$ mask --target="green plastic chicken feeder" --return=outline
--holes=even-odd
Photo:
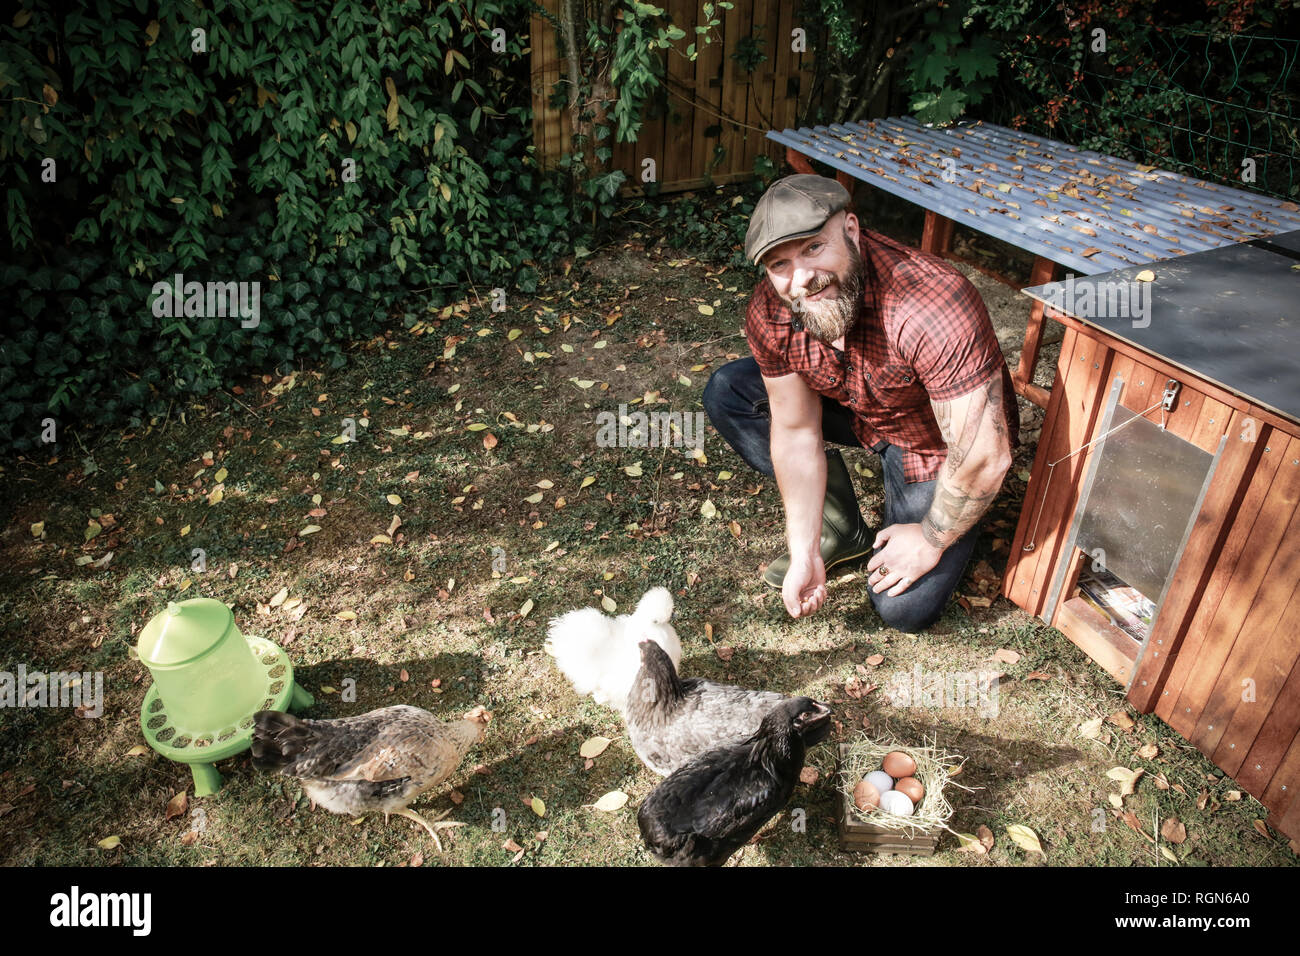
[[[250,747],[255,713],[261,710],[303,709],[315,703],[311,695],[295,684],[292,665],[287,655],[274,643],[261,637],[245,637],[235,625],[232,610],[222,602],[204,597],[171,603],[142,629],[136,651],[155,679],[141,706],[142,733],[151,747],[166,758],[190,765],[197,797],[216,793],[223,783],[214,763],[242,752]]]

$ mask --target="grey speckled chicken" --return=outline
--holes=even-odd
[[[629,740],[636,754],[649,769],[665,777],[704,752],[745,741],[758,731],[763,719],[775,706],[791,699],[775,692],[750,690],[697,678],[680,679],[671,660],[657,644],[647,640],[639,645],[642,663],[629,694],[626,711]],[[819,724],[820,737],[806,741],[807,747],[818,743],[829,734],[830,724]]]
[[[463,720],[443,723],[424,710],[408,705],[395,705],[353,717],[328,720],[309,720],[274,711],[257,712],[251,750],[255,768],[299,778],[309,799],[335,813],[354,815],[375,811],[408,817],[427,829],[441,853],[443,848],[435,829],[461,824],[429,822],[408,807],[419,795],[449,779],[469,750],[481,740],[491,715],[481,706],[470,711]]]

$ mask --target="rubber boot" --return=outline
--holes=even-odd
[[[820,551],[827,573],[835,566],[871,554],[874,534],[862,518],[850,476],[839,450],[831,450],[826,452],[827,462],[827,474],[820,544]],[[763,575],[763,582],[777,589],[781,588],[790,563],[790,554],[786,552],[772,561]]]

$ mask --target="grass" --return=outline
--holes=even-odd
[[[830,700],[840,726],[808,759],[821,773],[738,859],[738,864],[923,866],[1168,865],[1155,845],[1106,811],[1114,765],[1147,770],[1126,805],[1151,835],[1168,815],[1187,824],[1187,842],[1170,848],[1180,865],[1295,865],[1285,841],[1252,828],[1266,813],[1251,797],[1229,802],[1230,780],[1155,717],[1133,714],[1116,685],[1063,636],[1000,598],[968,611],[954,601],[931,632],[908,636],[883,627],[852,573],[833,582],[828,606],[815,618],[794,623],[757,575],[782,546],[782,512],[775,484],[753,474],[710,429],[701,463],[683,449],[598,448],[596,414],[659,391],[662,410],[695,412],[707,374],[746,349],[739,331],[750,276],[625,245],[597,254],[532,298],[512,298],[501,315],[479,308],[411,315],[390,334],[358,345],[347,370],[250,379],[239,396],[182,408],[138,431],[107,436],[90,450],[98,470],[85,475],[81,453],[15,463],[1,475],[3,668],[103,670],[105,714],[84,720],[65,710],[0,709],[0,861],[11,864],[74,865],[635,865],[651,863],[636,831],[635,810],[659,779],[639,765],[613,712],[575,695],[542,650],[546,619],[610,596],[625,613],[651,585],[674,591],[685,673]],[[312,813],[295,781],[255,773],[244,755],[222,763],[226,787],[167,820],[167,800],[191,787],[188,769],[151,753],[132,756],[148,673],[130,652],[140,628],[170,601],[201,595],[227,602],[244,632],[264,635],[287,649],[316,704],[308,716],[339,717],[404,701],[451,719],[482,703],[495,714],[487,737],[450,781],[415,805],[467,825],[444,833],[445,860],[411,821]],[[950,835],[933,858],[856,856],[839,852],[835,838],[833,745],[865,724],[909,740],[936,735],[940,747],[967,757],[952,828],[990,827],[997,842],[988,856],[957,852]],[[881,689],[913,670],[948,675],[986,669],[1000,647],[1021,654],[998,687],[996,717],[966,707],[891,707]],[[1025,486],[1010,477],[959,593],[993,596]],[[852,450],[861,502],[875,524],[883,501],[878,458]],[[1076,732],[1084,721],[1124,710],[1136,724],[1091,741]],[[1034,829],[1046,855],[1025,852],[1006,835],[1012,823]],[[630,795],[625,809],[605,814],[589,806],[612,789]],[[578,749],[596,734],[615,740],[589,767]],[[346,417],[356,421],[356,442],[334,444]],[[281,587],[301,604],[269,606]],[[1160,746],[1154,760],[1135,756],[1147,742]],[[224,467],[223,501],[208,503]],[[1033,446],[1021,449],[1014,472],[1032,460]],[[207,570],[194,570],[195,548],[204,550]],[[1154,786],[1157,772],[1185,791]],[[328,690],[355,686],[355,702]],[[93,516],[105,530],[83,540]],[[1198,811],[1201,788],[1218,800]],[[527,805],[543,799],[544,819]]]

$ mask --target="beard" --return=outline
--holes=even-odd
[[[805,295],[797,297],[790,302],[790,306],[811,336],[827,344],[833,343],[843,337],[855,325],[864,282],[864,266],[862,256],[846,230],[843,235],[850,262],[845,272],[840,274],[818,273]],[[837,285],[835,298],[812,302],[806,301],[806,297],[816,293],[833,282]]]

